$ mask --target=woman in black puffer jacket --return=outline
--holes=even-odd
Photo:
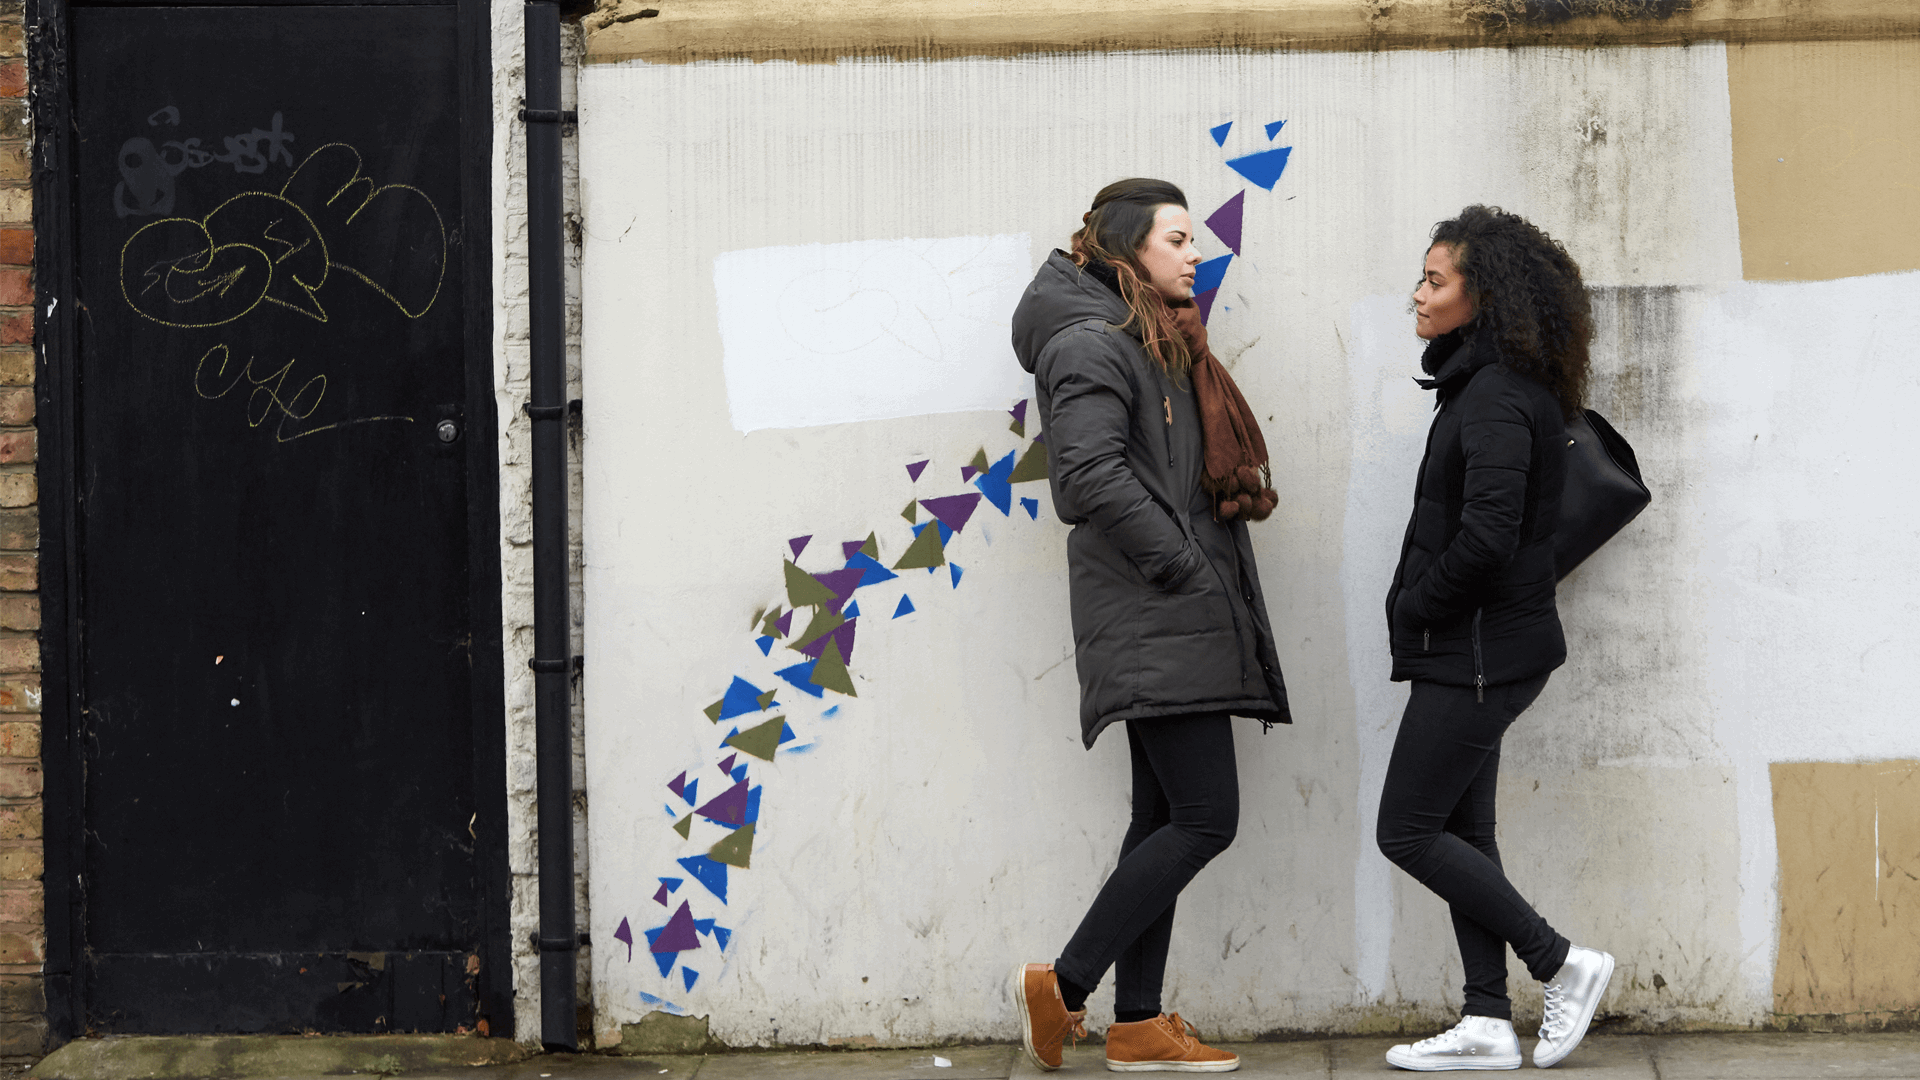
[[[1566,420],[1581,406],[1587,375],[1591,314],[1577,265],[1556,242],[1516,215],[1474,205],[1436,227],[1414,302],[1417,334],[1429,342],[1422,363],[1438,405],[1419,472],[1414,510],[1387,600],[1394,680],[1413,682],[1384,783],[1376,835],[1382,853],[1448,902],[1465,972],[1463,1020],[1442,1035],[1388,1051],[1389,1064],[1420,1071],[1519,1068],[1521,1057],[1506,989],[1506,948],[1510,943],[1545,990],[1546,1010],[1533,1060],[1543,1068],[1558,1063],[1582,1040],[1614,967],[1610,954],[1570,945],[1521,897],[1504,875],[1495,838],[1495,797],[1501,736],[1534,700],[1567,653],[1555,603],[1555,532],[1565,474]]]

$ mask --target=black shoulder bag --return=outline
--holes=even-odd
[[[1567,426],[1568,445],[1564,491],[1561,500],[1555,553],[1557,581],[1566,578],[1576,567],[1634,519],[1651,502],[1651,494],[1643,482],[1633,449],[1599,413],[1585,408]]]

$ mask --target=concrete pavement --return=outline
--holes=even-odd
[[[93,1047],[83,1069],[73,1067],[83,1058],[64,1049],[27,1074],[27,1080],[132,1080],[136,1078],[303,1077],[354,1075],[406,1076],[409,1080],[1029,1080],[1048,1075],[1060,1079],[1108,1077],[1099,1043],[1068,1049],[1065,1069],[1049,1075],[1033,1067],[1016,1047],[1001,1045],[902,1050],[737,1053],[643,1057],[604,1055],[540,1055],[480,1065],[482,1054],[430,1063],[423,1060],[342,1061],[340,1067],[314,1071],[306,1058],[288,1058],[277,1068],[263,1055],[251,1055],[244,1073],[226,1065],[197,1069],[179,1054],[169,1055],[173,1069],[155,1069],[154,1058]],[[1592,1080],[1920,1080],[1920,1033],[1858,1034],[1737,1033],[1672,1035],[1593,1035],[1554,1073]],[[1324,1080],[1372,1075],[1412,1076],[1384,1064],[1384,1050],[1408,1037],[1372,1037],[1226,1045],[1243,1058],[1235,1076],[1247,1080]],[[119,1043],[131,1048],[134,1040],[82,1040]]]

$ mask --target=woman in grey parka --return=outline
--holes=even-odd
[[[1246,525],[1274,509],[1264,443],[1251,411],[1211,352],[1191,292],[1198,255],[1183,193],[1165,181],[1134,179],[1103,188],[1067,252],[1053,251],[1028,288],[1013,318],[1014,348],[1034,377],[1056,512],[1069,525],[1068,558],[1083,741],[1089,746],[1107,725],[1124,721],[1132,763],[1132,817],[1117,866],[1055,964],[1017,967],[1013,987],[1028,1053],[1042,1069],[1058,1069],[1063,1039],[1084,1033],[1085,999],[1110,967],[1116,967],[1116,1022],[1107,1030],[1107,1063],[1118,1070],[1230,1071],[1238,1057],[1201,1045],[1183,1019],[1161,1013],[1160,992],[1177,895],[1207,862],[1232,842],[1239,815],[1231,716],[1290,723],[1286,695]]]

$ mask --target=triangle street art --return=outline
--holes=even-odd
[[[614,934],[614,939],[627,945],[627,958],[630,963],[632,956],[633,934],[628,919],[624,916]]]
[[[833,631],[847,620],[836,611],[822,609],[817,612],[806,628],[791,641],[787,647],[793,650],[802,650],[808,645]]]
[[[1036,441],[1028,446],[1007,480],[1013,485],[1048,478],[1048,456],[1043,444]]]
[[[894,570],[938,567],[946,562],[938,529],[922,529],[917,537],[893,566]]]
[[[921,500],[921,505],[941,523],[957,533],[963,530],[982,497],[977,492],[932,499]],[[982,466],[979,472],[986,472],[987,468],[982,454]]]
[[[1224,142],[1232,126],[1232,121],[1227,122],[1210,128],[1209,133],[1218,146],[1224,146]]]
[[[728,877],[726,864],[718,863],[704,855],[697,855],[678,859],[677,863],[687,870],[688,874],[706,888],[724,904],[727,900]]]
[[[1211,291],[1219,287],[1230,263],[1234,256],[1230,254],[1203,261],[1195,269],[1195,278],[1193,289],[1196,294]]]
[[[1273,139],[1286,122],[1285,120],[1281,120],[1264,125],[1264,129],[1269,142]]]
[[[1205,220],[1207,226],[1233,254],[1240,254],[1244,205],[1246,192],[1242,189]]]
[[[709,851],[708,857],[716,862],[742,869],[749,869],[755,825],[747,824],[716,843]]]
[[[833,603],[837,600],[833,590],[813,576],[808,574],[789,560],[784,565],[785,581],[790,605],[795,608]]]
[[[1211,309],[1218,294],[1218,289],[1212,289],[1194,294],[1193,300],[1200,313],[1203,325],[1207,324],[1210,318]]]
[[[897,619],[912,613],[915,609],[908,595],[903,594],[900,599],[892,618]]]
[[[822,656],[817,660],[810,678],[817,685],[853,697],[858,697],[837,644],[830,641]]]
[[[694,925],[689,903],[684,900],[665,925],[648,934],[650,943],[649,951],[655,953],[672,953],[701,948]]]
[[[908,464],[905,467],[911,481],[917,481],[922,472],[929,463],[929,459],[924,459],[920,461]]]
[[[690,832],[693,815],[688,814],[676,823],[673,828],[681,836],[683,840],[690,838]]]
[[[1249,181],[1266,190],[1272,190],[1285,169],[1292,147],[1280,147],[1228,160],[1226,164]]]
[[[742,752],[767,761],[773,760],[785,726],[785,717],[777,717],[766,722],[743,731],[728,739],[727,743]]]
[[[775,672],[776,675],[808,694],[817,698],[823,696],[823,690],[811,682],[812,672],[818,661],[810,658],[802,663]]]
[[[788,544],[795,559],[799,557],[811,539],[811,534],[807,535],[788,539]]]
[[[910,500],[904,509],[902,510],[901,515],[908,523],[912,524],[917,522],[917,500]]]
[[[747,797],[747,784],[741,781],[696,810],[696,814],[721,824],[737,826],[743,823]]]

